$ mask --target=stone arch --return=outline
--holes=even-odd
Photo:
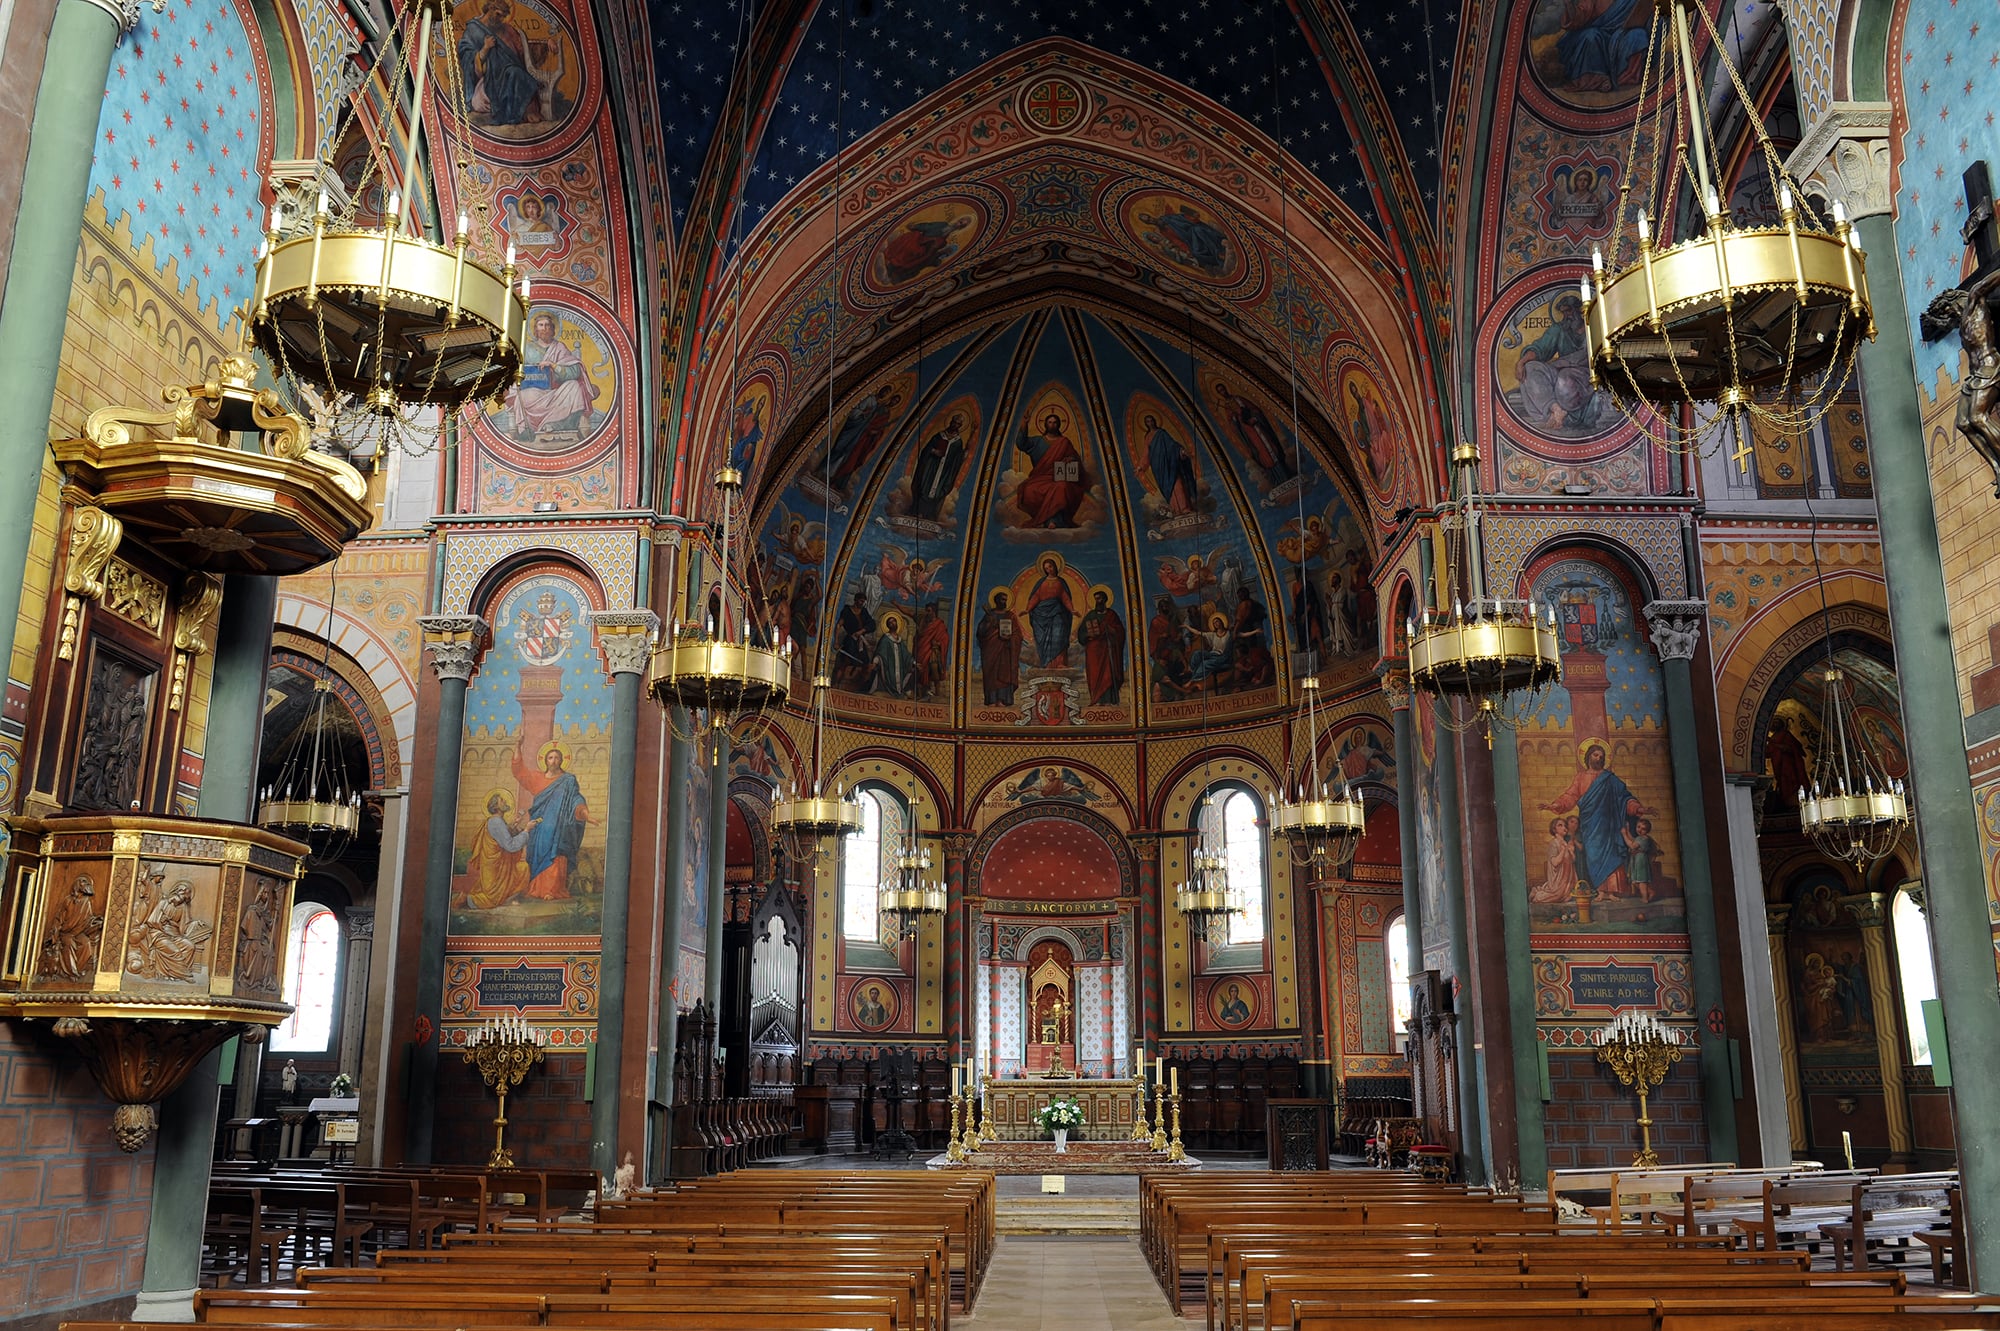
[[[416,686],[404,662],[372,624],[340,608],[288,591],[280,592],[274,650],[281,644],[316,662],[328,641],[334,649],[331,664],[335,674],[355,696],[358,717],[366,731],[371,721],[381,738],[381,772],[374,775],[379,789],[400,788],[408,765],[412,762],[417,709]],[[376,741],[370,741],[371,765],[376,753]]]

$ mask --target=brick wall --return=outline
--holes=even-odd
[[[1596,1168],[1629,1161],[1638,1150],[1637,1097],[1597,1062],[1594,1052],[1551,1052],[1549,1056],[1551,1099],[1543,1106],[1550,1168]],[[1706,1161],[1708,1147],[1699,1090],[1698,1067],[1692,1058],[1683,1058],[1649,1099],[1654,1146],[1664,1165]]]
[[[0,1327],[10,1319],[93,1305],[135,1294],[141,1285],[152,1192],[152,1148],[127,1156],[115,1146],[109,1126],[113,1109],[79,1062],[62,1057],[46,1037],[17,1022],[0,1022]]]
[[[518,1166],[525,1168],[590,1168],[591,1106],[584,1098],[586,1054],[550,1052],[509,1097],[506,1141]],[[440,1164],[484,1166],[492,1150],[496,1096],[457,1051],[445,1050],[440,1057],[436,1089],[435,1161]]]

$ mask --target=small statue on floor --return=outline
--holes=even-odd
[[[628,1151],[625,1155],[622,1162],[615,1170],[611,1186],[607,1194],[612,1200],[623,1200],[631,1194],[636,1184],[636,1169],[632,1153]]]
[[[289,1059],[281,1072],[281,1082],[284,1093],[288,1098],[294,1095],[298,1086],[299,1076],[295,1061]]]

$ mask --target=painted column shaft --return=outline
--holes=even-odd
[[[152,1204],[138,1312],[152,1319],[192,1321],[192,1294],[197,1285],[219,1103],[219,1048],[202,1060],[174,1093],[161,1102],[154,1165]],[[203,778],[196,809],[201,817],[247,822],[253,817],[258,753],[261,746],[265,691],[277,596],[276,578],[229,576],[217,624]],[[239,1051],[238,1077],[248,1075]],[[62,12],[91,6],[65,3]]]
[[[1691,957],[1700,1077],[1710,1160],[1738,1160],[1734,1095],[1725,1029],[1719,1030],[1724,998],[1705,812],[1704,787],[1696,728],[1691,664],[1705,607],[1699,602],[1654,602],[1646,607],[1663,674],[1686,919]]]
[[[722,1029],[721,1008],[723,931],[728,911],[727,882],[727,816],[729,805],[727,785],[727,759],[728,741],[726,736],[717,738],[710,772],[711,808],[708,822],[710,873],[706,888],[709,903],[707,921],[704,993],[714,1022],[718,1049]]]
[[[665,1180],[672,1136],[673,1071],[679,1008],[683,998],[678,985],[681,951],[684,866],[687,862],[689,745],[677,735],[685,726],[685,716],[673,720],[668,746],[665,801],[666,833],[659,946],[656,950],[663,973],[659,976],[652,1100],[658,1105],[657,1137],[648,1147],[648,1175],[654,1182]]]
[[[1754,802],[1758,796],[1753,784],[1733,777],[1725,791],[1745,992],[1745,1025],[1749,1038],[1750,1071],[1757,1113],[1760,1162],[1766,1167],[1790,1164],[1792,1155],[1786,1108],[1785,1063],[1778,1023],[1779,1012],[1771,950],[1767,934],[1761,862],[1756,839]]]
[[[1470,975],[1456,738],[1445,725],[1454,704],[1432,702],[1439,714],[1435,764],[1440,800],[1440,832],[1446,881],[1443,887],[1452,978],[1460,1140],[1460,1177],[1470,1184],[1483,1184],[1491,1177],[1485,1144],[1483,1081],[1478,1063],[1469,981]]]
[[[1938,536],[1900,276],[1893,261],[1870,264],[1869,281],[1879,314],[1877,339],[1861,344],[1859,363],[1909,765],[1953,1082],[1952,1092],[1973,1288],[2000,1280],[2000,1002],[1982,848],[1970,778]],[[1897,253],[1893,225],[1886,212],[1862,218],[1857,227],[1869,255],[1886,257]]]
[[[1844,898],[1860,928],[1870,989],[1886,1123],[1892,1158],[1907,1160],[1912,1154],[1912,1130],[1904,1083],[1898,1002],[1890,965],[1886,936],[1887,904],[1879,892]]]
[[[9,484],[0,487],[0,623],[10,644],[17,624],[47,438],[68,306],[105,87],[120,29],[108,6],[85,0],[60,0],[55,10],[31,125],[25,127],[29,144],[17,221],[0,310],[0,393],[16,423],[1,454]]]
[[[1507,1005],[1512,1049],[1513,1096],[1518,1140],[1519,1185],[1526,1190],[1541,1186],[1547,1178],[1548,1156],[1541,1090],[1541,1054],[1536,1014],[1536,993],[1524,825],[1522,816],[1518,749],[1511,733],[1496,734],[1492,755],[1492,782],[1496,810],[1503,931],[1506,962]]]
[[[1399,825],[1404,913],[1409,973],[1413,984],[1423,970],[1423,926],[1417,820],[1412,809],[1403,804],[1405,794],[1400,784],[1415,781],[1415,742],[1407,675],[1397,672],[1384,678],[1392,706],[1393,738],[1399,785]]]
[[[617,1169],[626,1006],[629,911],[641,686],[659,620],[650,611],[593,613],[592,617],[606,654],[613,692],[599,968],[599,994],[592,1110],[592,1163],[601,1178]]]
[[[975,1034],[966,996],[968,992],[968,959],[977,949],[971,934],[971,917],[965,901],[965,847],[963,838],[955,834],[946,839],[944,866],[947,907],[944,934],[945,960],[945,1030],[948,1058],[955,1063],[973,1055]]]
[[[485,621],[475,616],[450,616],[421,619],[431,666],[438,679],[437,748],[433,758],[414,1013],[421,1038],[414,1042],[410,1063],[406,1132],[406,1164],[432,1163],[437,1078],[440,1051],[444,961],[462,757],[466,694],[486,633]]]
[[[1767,905],[1767,933],[1770,964],[1774,986],[1775,1009],[1780,1061],[1783,1075],[1783,1094],[1791,1150],[1796,1153],[1809,1149],[1799,1068],[1795,1020],[1786,948],[1790,905]]]

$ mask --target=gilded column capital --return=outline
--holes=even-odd
[[[376,911],[368,908],[349,908],[346,913],[346,922],[351,941],[373,941]]]
[[[644,675],[660,626],[659,617],[650,610],[593,611],[587,617],[597,632],[599,643],[604,652],[608,674],[614,678],[621,674]]]
[[[949,858],[955,858],[962,861],[968,856],[976,842],[975,836],[971,832],[959,831],[944,834],[941,838],[945,855]]]
[[[1392,710],[1407,710],[1411,700],[1411,685],[1408,670],[1401,667],[1383,669],[1380,674],[1383,689]]]
[[[1880,892],[1868,892],[1843,896],[1840,900],[1849,910],[1857,924],[1864,930],[1880,930],[1886,925],[1888,914],[1886,897]]]
[[[1645,604],[1643,612],[1648,623],[1654,648],[1662,660],[1691,660],[1698,648],[1707,608],[1705,602],[1697,600],[1656,600]]]
[[[1158,837],[1154,835],[1134,834],[1128,838],[1128,843],[1135,860],[1142,864],[1157,866],[1160,856],[1160,846]]]
[[[475,615],[424,616],[418,620],[423,636],[423,645],[432,669],[440,681],[451,680],[468,681],[477,668],[478,658],[489,637],[489,627],[484,619]]]
[[[1767,932],[1774,937],[1782,937],[1788,933],[1792,906],[1788,903],[1775,904],[1767,903],[1766,908]]]
[[[1840,201],[1851,220],[1890,213],[1893,199],[1890,181],[1890,105],[1885,102],[1837,102],[1817,121],[1787,159],[1786,166],[1807,194],[1823,207]]]

